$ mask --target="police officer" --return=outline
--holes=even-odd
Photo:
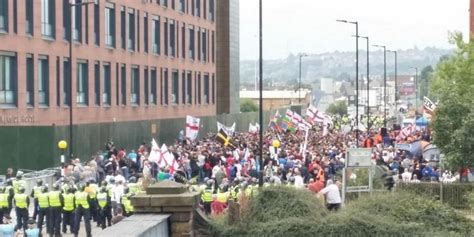
[[[102,186],[98,194],[97,193],[97,198],[99,210],[99,222],[102,229],[106,229],[106,218],[108,226],[111,226],[111,221],[112,217],[111,210],[111,199],[109,194],[108,193],[106,186]]]
[[[30,196],[33,198],[34,198],[34,207],[33,218],[35,221],[38,213],[38,195],[40,194],[43,187],[43,180],[39,179],[37,179],[36,182],[36,186],[34,186],[31,192]]]
[[[14,190],[13,185],[13,179],[11,178],[7,180],[7,185],[5,189],[5,192],[8,193],[8,202],[9,204],[7,209],[5,213],[6,216],[10,217],[11,212],[13,205]]]
[[[7,192],[5,187],[0,187],[0,224],[4,224],[3,221],[3,217],[8,215],[7,212],[7,211],[9,207],[9,203],[8,199],[9,197],[9,193]]]
[[[124,215],[128,217],[132,215],[134,211],[134,209],[131,203],[130,197],[134,195],[130,192],[130,191],[128,187],[125,187],[124,190],[124,195],[122,195],[121,200],[122,208],[125,212]]]
[[[53,185],[53,191],[49,192],[48,196],[49,200],[50,212],[50,218],[51,224],[48,226],[50,226],[50,230],[49,232],[51,235],[60,236],[61,219],[61,215],[63,204],[60,185],[56,183],[56,184]]]
[[[39,233],[41,233],[44,220],[46,217],[46,228],[48,232],[50,231],[51,227],[50,228],[51,222],[48,216],[50,216],[48,187],[44,186],[43,186],[41,191],[37,194],[36,198],[38,207],[37,216],[38,216],[37,225],[38,230],[39,228]]]
[[[74,224],[74,220],[75,200],[75,194],[74,196],[75,188],[71,187],[66,189],[66,193],[62,193],[62,198],[64,203],[62,213],[63,214],[62,231],[65,234],[67,231],[67,227],[69,224],[69,229],[72,234],[74,230],[73,228]]]
[[[218,190],[217,197],[216,197],[218,202],[225,204],[227,204],[228,198],[229,200],[230,192],[227,185],[223,185],[223,187]]]
[[[91,226],[90,217],[91,219],[90,212],[90,198],[87,192],[85,192],[85,187],[84,185],[80,185],[78,190],[75,194],[75,202],[76,206],[74,222],[74,233],[76,237],[77,237],[79,232],[80,228],[81,219],[85,219],[84,220],[86,231],[86,235],[87,237],[91,237]]]
[[[25,194],[25,189],[22,185],[18,188],[18,192],[14,195],[15,206],[15,210],[17,218],[17,225],[15,229],[16,230],[20,230],[18,229],[23,228],[23,230],[27,230],[27,223],[29,216],[28,210],[29,204],[29,200],[28,195]]]
[[[140,188],[137,182],[137,181],[136,177],[133,176],[129,178],[129,182],[128,185],[130,193],[135,194],[137,194],[140,190]]]
[[[90,205],[90,211],[93,221],[97,223],[97,226],[99,226],[98,213],[98,207],[97,200],[96,196],[98,191],[98,187],[96,183],[95,185],[95,181],[91,180],[91,181],[86,182],[86,191],[88,194],[91,200]]]
[[[213,198],[212,196],[214,191],[213,189],[214,183],[212,179],[210,179],[207,181],[207,185],[204,190],[202,190],[201,196],[201,200],[206,214],[210,214],[211,212],[211,204],[213,200]]]
[[[14,194],[18,193],[20,187],[26,187],[26,183],[25,180],[21,179],[23,178],[23,172],[18,170],[15,181],[14,179],[13,182]]]

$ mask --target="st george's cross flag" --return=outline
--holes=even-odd
[[[194,140],[197,138],[199,131],[200,122],[200,118],[198,118],[191,116],[187,115],[189,116],[186,116],[186,137],[193,141]]]

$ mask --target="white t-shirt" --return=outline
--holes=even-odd
[[[295,178],[295,182],[294,180],[294,186],[297,188],[304,188],[304,181],[302,177],[303,176],[297,175],[293,177]]]
[[[342,202],[341,199],[339,189],[337,185],[336,184],[332,184],[319,191],[323,194],[326,195],[326,200],[328,204],[339,204]]]
[[[117,203],[121,203],[121,197],[122,197],[124,193],[124,189],[123,185],[117,185],[112,188],[112,192],[113,194],[111,198],[111,201],[116,201]]]

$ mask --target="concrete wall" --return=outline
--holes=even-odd
[[[177,118],[175,119],[149,120],[145,121],[87,124],[77,125],[73,127],[74,140],[73,149],[75,154],[84,161],[88,159],[97,152],[104,149],[105,143],[108,138],[112,138],[116,145],[124,148],[128,151],[135,149],[143,142],[149,143],[154,137],[159,144],[165,143],[170,144],[178,138],[178,134],[180,130],[185,129],[185,118]],[[7,127],[0,127],[0,173],[4,173],[7,167],[37,170],[60,165],[60,151],[57,147],[58,140],[68,140],[69,136],[69,126],[27,126]],[[259,121],[258,112],[250,113],[226,114],[206,117],[201,117],[201,127],[199,136],[204,136],[209,133],[217,133],[216,120],[230,127],[235,121],[237,131],[243,132],[248,131],[249,123],[254,123]],[[263,125],[264,129],[266,128],[270,118],[276,111],[264,111]],[[295,106],[290,108],[296,112],[300,113],[302,108]],[[286,108],[280,110],[280,114],[285,114]]]

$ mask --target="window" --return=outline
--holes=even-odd
[[[25,14],[26,18],[25,25],[25,30],[26,34],[31,35],[33,35],[33,28],[34,22],[33,11],[34,3],[33,5],[33,0],[26,0],[25,5]]]
[[[38,101],[40,105],[47,106],[49,105],[49,61],[48,57],[44,56],[40,56],[39,63],[39,71],[38,76],[39,74],[38,91],[39,101]]]
[[[126,89],[126,66],[124,63],[121,67],[121,103],[122,105],[126,105],[127,96]]]
[[[133,51],[135,50],[135,10],[133,9],[129,9],[128,12],[128,34],[127,49]]]
[[[30,54],[28,57],[27,55],[26,66],[27,69],[26,74],[26,84],[27,82],[26,89],[26,104],[30,106],[33,106],[34,104],[34,63],[33,58]]]
[[[192,73],[190,70],[188,73],[187,71],[187,76],[186,96],[186,103],[188,104],[192,104]]]
[[[148,38],[148,33],[149,29],[148,24],[148,15],[146,12],[144,15],[144,50],[147,54],[149,49]]]
[[[8,32],[8,18],[9,20],[8,12],[8,8],[9,10],[8,4],[9,0],[0,0],[0,31],[3,32]]]
[[[190,26],[189,28],[189,32],[188,36],[189,40],[188,39],[189,48],[188,46],[189,51],[188,56],[189,54],[189,58],[194,60],[195,56],[194,57],[195,47],[195,35],[194,26]]]
[[[201,50],[202,50],[201,54],[202,56],[201,60],[205,62],[207,61],[207,33],[205,29],[202,29],[202,39],[201,43],[202,41]]]
[[[41,0],[41,23],[42,35],[47,37],[54,38],[55,36],[55,1],[53,0]]]
[[[63,86],[63,101],[64,105],[66,105],[70,106],[71,102],[70,86],[71,80],[71,73],[70,75],[71,70],[70,63],[68,60],[69,59],[64,59],[63,66],[63,79],[64,77]]]
[[[185,23],[183,23],[181,29],[181,48],[182,58],[184,59],[186,56],[186,28]]]
[[[115,10],[112,4],[112,7],[106,7],[105,10],[105,42],[106,46],[111,47],[115,47]]]
[[[132,66],[131,73],[131,104],[133,105],[137,105],[140,103],[139,98],[140,94],[139,89],[139,70],[138,66]]]
[[[193,0],[195,1],[194,6],[195,4],[195,11],[194,15],[198,17],[202,16],[201,15],[201,7],[200,0]]]
[[[203,0],[203,12],[202,10],[203,14],[203,18],[206,19],[207,19],[207,12],[208,14],[207,9],[207,0]]]
[[[71,17],[71,10],[69,6],[69,0],[62,0],[63,8],[63,39],[69,41],[70,39],[70,33],[71,21],[70,23]]]
[[[186,104],[186,75],[185,71],[182,72],[181,83],[181,94],[182,98],[181,100],[182,104]]]
[[[185,12],[185,1],[187,0],[179,0],[179,11],[183,13]]]
[[[136,42],[137,46],[136,47],[136,51],[139,52],[140,50],[140,42],[141,44],[140,35],[140,12],[141,11],[137,10],[136,17],[137,21],[136,19]]]
[[[162,75],[161,84],[161,104],[164,105],[168,105],[168,70],[166,69],[164,69],[164,71]]]
[[[173,57],[177,56],[176,55],[176,33],[175,22],[174,20],[170,20],[169,23],[169,55]]]
[[[60,96],[61,86],[60,88],[61,81],[60,66],[61,64],[60,57],[56,57],[56,104],[59,108],[61,105],[61,100]]]
[[[171,102],[174,104],[179,104],[179,74],[178,70],[173,70],[172,75],[172,95]]]
[[[111,105],[111,67],[109,63],[104,63],[103,68],[103,78],[104,82],[103,86],[102,103],[109,106]]]
[[[212,74],[212,89],[211,87],[212,95],[212,104],[215,104],[215,74]]]
[[[171,8],[174,9],[175,9],[175,0],[171,0]]]
[[[17,86],[16,59],[16,55],[12,53],[8,53],[8,55],[4,55],[0,54],[0,105],[16,105],[17,97]]]
[[[77,79],[76,88],[76,103],[80,105],[88,105],[88,66],[87,62],[82,61],[84,62],[78,62],[77,65],[77,76],[76,81]]]
[[[116,88],[116,105],[118,106],[120,103],[120,80],[119,67],[119,63],[116,63],[115,73],[116,77],[115,90]]]
[[[157,72],[156,68],[152,68],[151,71],[151,83],[150,99],[150,103],[156,105],[157,101]]]
[[[212,61],[214,64],[215,60],[215,33],[216,32],[212,31],[211,42],[211,55]]]
[[[96,62],[94,65],[94,91],[95,105],[100,105],[100,100],[101,102],[100,96],[101,98],[100,77],[100,66],[99,62]]]
[[[96,45],[100,45],[100,9],[99,2],[100,1],[96,0],[94,6],[94,42]]]
[[[199,73],[198,72],[197,88],[197,93],[198,91],[197,95],[198,99],[197,98],[198,104],[200,104],[202,103],[202,90],[201,86],[202,88],[201,79],[201,74]]]
[[[121,45],[123,49],[126,49],[126,18],[125,7],[122,6],[121,9]]]
[[[168,0],[159,0],[159,4],[165,7],[168,7]]]
[[[149,103],[149,75],[149,71],[147,67],[145,67],[144,72],[144,92],[145,104],[148,105]]]
[[[72,9],[71,13],[72,15],[72,21],[73,28],[72,35],[72,39],[77,42],[82,42],[82,7],[80,6],[73,6]]]
[[[204,102],[207,104],[211,103],[210,102],[210,81],[209,74],[205,74],[204,77]]]
[[[215,20],[215,0],[209,0],[209,15],[208,19],[212,21],[213,23]]]
[[[167,57],[169,49],[168,47],[169,47],[168,41],[169,43],[169,39],[168,30],[169,32],[168,23],[168,19],[165,19],[164,24],[164,44],[165,52],[164,52]]]
[[[16,35],[18,32],[18,0],[13,0],[13,31]]]
[[[197,30],[197,54],[198,52],[197,56],[197,60],[201,60],[202,55],[201,46],[202,48],[201,38],[202,40],[201,34],[201,30],[199,27]]]
[[[153,19],[153,27],[152,46],[152,52],[156,54],[160,54],[160,20],[159,16],[154,16]]]

